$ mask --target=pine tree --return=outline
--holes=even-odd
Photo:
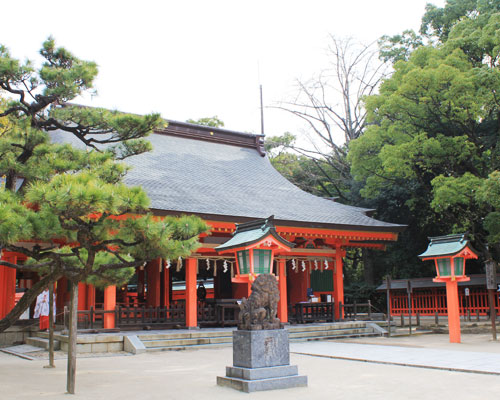
[[[1,265],[25,271],[36,271],[42,279],[28,290],[13,310],[0,323],[0,332],[11,326],[41,291],[51,283],[64,276],[72,283],[72,320],[76,328],[76,307],[78,282],[88,282],[100,287],[123,284],[133,275],[135,268],[156,257],[175,259],[187,256],[199,246],[198,235],[209,228],[202,220],[193,216],[157,218],[148,211],[149,201],[143,190],[137,187],[128,187],[121,182],[128,169],[120,160],[150,150],[150,145],[144,138],[151,130],[163,123],[159,115],[136,116],[102,109],[81,107],[67,103],[84,92],[90,90],[97,71],[96,63],[80,60],[63,48],[56,48],[53,38],[48,38],[40,52],[46,61],[37,70],[29,60],[23,64],[12,58],[5,47],[0,46],[0,87],[6,94],[0,105],[0,175],[4,175],[4,188],[0,192],[0,248],[23,254],[28,258],[24,264],[13,264],[2,259]],[[74,394],[74,382],[76,335],[72,334],[70,340],[73,350],[69,359],[68,392]],[[51,139],[52,130],[65,135],[67,140],[83,144],[86,150],[78,149],[68,144],[54,143]]]

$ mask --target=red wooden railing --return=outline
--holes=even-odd
[[[444,290],[436,289],[427,289],[423,290],[414,290],[411,296],[411,308],[412,314],[429,315],[435,315],[436,311],[440,315],[447,315],[447,309],[446,294]],[[488,298],[487,290],[469,288],[469,296],[466,296],[464,290],[459,290],[460,315],[466,315],[468,311],[472,315],[487,315],[489,311]],[[402,292],[391,292],[391,315],[408,315],[408,293]],[[500,312],[500,301],[496,296],[496,304],[497,316]]]

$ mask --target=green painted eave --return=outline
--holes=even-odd
[[[266,219],[261,219],[237,225],[235,233],[231,239],[214,249],[218,252],[236,248],[240,248],[250,246],[264,239],[269,236],[273,236],[279,242],[288,247],[293,247],[294,244],[282,238],[276,231],[273,224],[273,217]]]
[[[214,249],[217,251],[221,251],[233,248],[244,247],[257,242],[266,237],[269,233],[269,229],[262,230],[260,229],[257,229],[249,231],[243,232],[234,235],[230,240],[219,246]]]
[[[453,235],[449,235],[429,238],[430,242],[426,251],[418,256],[420,258],[428,258],[446,256],[452,256],[457,254],[467,247],[474,253],[477,253],[471,246],[466,234],[457,234]]]

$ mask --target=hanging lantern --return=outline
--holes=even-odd
[[[272,268],[274,256],[276,251],[290,251],[293,244],[279,236],[274,227],[273,222],[273,217],[266,219],[262,219],[237,225],[232,239],[214,249],[220,254],[229,253],[235,253],[236,257],[236,274],[232,281],[237,283],[248,282],[253,282],[258,274],[268,273],[272,273]]]

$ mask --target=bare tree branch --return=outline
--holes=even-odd
[[[312,79],[305,81],[297,81],[297,94],[294,99],[281,102],[271,107],[285,111],[305,122],[306,134],[312,138],[310,150],[303,145],[291,145],[290,148],[302,155],[314,159],[318,168],[323,161],[333,169],[331,173],[322,167],[320,171],[333,186],[339,196],[343,197],[342,188],[351,179],[349,166],[347,160],[348,144],[362,135],[366,126],[366,111],[363,103],[366,96],[374,94],[382,80],[387,76],[388,65],[378,60],[378,48],[374,42],[366,46],[351,39],[340,39],[332,36],[328,50],[329,66]]]

